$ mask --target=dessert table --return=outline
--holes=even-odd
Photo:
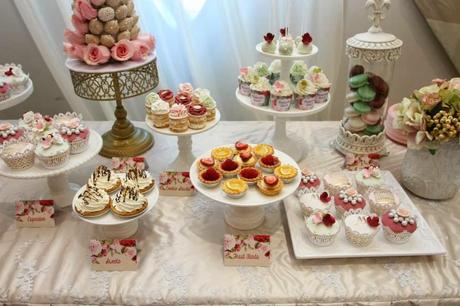
[[[192,197],[161,197],[151,213],[140,219],[138,232],[135,237],[140,241],[140,266],[137,272],[97,272],[90,270],[88,244],[95,231],[94,226],[84,223],[67,208],[56,213],[57,227],[45,229],[16,229],[14,222],[14,200],[38,197],[44,179],[29,180],[27,186],[18,181],[1,177],[0,184],[0,302],[8,303],[55,304],[158,304],[265,304],[340,305],[344,303],[364,305],[460,305],[460,195],[450,201],[438,202],[423,200],[411,195],[414,202],[447,250],[447,255],[431,257],[332,259],[328,260],[295,260],[293,253],[283,205],[277,204],[266,207],[266,218],[262,226],[249,232],[272,234],[272,263],[270,267],[223,267],[223,235],[237,232],[224,224],[223,206],[198,194]],[[309,147],[308,154],[300,163],[321,174],[330,169],[339,170],[344,160],[330,145],[337,133],[340,122],[287,122],[287,130],[304,136]],[[221,122],[212,132],[194,136],[193,153],[197,155],[216,145],[232,143],[238,139],[251,143],[262,143],[273,128],[272,122]],[[145,155],[155,177],[178,155],[175,139],[156,133],[154,147]],[[405,148],[388,141],[390,156],[382,160],[382,168],[391,171],[398,179]],[[95,166],[101,163],[108,163],[108,159],[98,156],[69,174],[69,180],[83,184]],[[99,132],[109,129],[112,122],[89,122],[87,126]],[[135,122],[136,126],[143,127],[145,123]]]

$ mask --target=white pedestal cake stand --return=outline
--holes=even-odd
[[[181,133],[173,132],[168,128],[159,128],[155,127],[151,121],[146,117],[145,121],[148,126],[155,132],[163,135],[172,136],[176,136],[177,140],[179,153],[175,159],[167,168],[167,170],[183,171],[187,171],[190,167],[196,158],[192,152],[192,136],[198,134],[205,132],[215,127],[220,120],[221,116],[220,112],[216,109],[215,120],[207,122],[205,128],[198,130],[190,129],[190,128],[186,131]]]
[[[29,79],[25,90],[20,92],[20,93],[10,96],[9,98],[2,101],[0,101],[0,111],[4,110],[19,104],[25,101],[33,92],[33,84],[32,80]]]
[[[290,184],[285,184],[280,194],[273,196],[265,196],[257,190],[257,186],[249,186],[249,190],[242,198],[236,199],[227,197],[220,187],[208,188],[203,186],[198,179],[198,169],[195,161],[190,168],[190,177],[193,184],[198,191],[207,197],[217,202],[225,204],[225,208],[224,215],[226,223],[235,228],[241,230],[246,230],[253,229],[259,226],[263,223],[265,214],[264,206],[279,202],[292,194],[296,191],[301,179],[301,172],[296,162],[289,156],[281,151],[275,149],[275,154],[280,160],[282,164],[289,164],[296,167],[298,171],[297,177]],[[197,159],[211,156],[211,151],[208,151]],[[227,145],[230,147],[234,145]]]
[[[24,180],[28,179],[47,178],[48,189],[39,197],[42,199],[53,199],[57,207],[64,208],[62,207],[70,206],[75,193],[80,187],[79,185],[68,182],[68,177],[67,173],[85,163],[98,154],[102,146],[102,138],[96,131],[90,130],[89,142],[87,150],[79,154],[71,155],[67,164],[60,168],[52,170],[51,169],[47,169],[40,165],[38,160],[36,159],[33,167],[25,170],[13,170],[7,167],[5,163],[1,162],[0,165],[0,175],[11,178]]]
[[[72,208],[75,214],[82,220],[92,224],[97,225],[97,232],[100,237],[97,238],[109,238],[107,239],[117,238],[121,239],[133,236],[138,231],[138,219],[147,214],[151,211],[153,207],[157,204],[159,196],[159,191],[157,186],[146,195],[148,202],[147,208],[140,214],[136,216],[123,218],[124,217],[119,217],[110,212],[102,216],[90,218],[79,215],[75,210],[75,203],[80,193],[84,190],[85,186],[82,186],[74,196],[72,202]]]

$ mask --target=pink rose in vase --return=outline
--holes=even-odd
[[[111,52],[112,58],[118,61],[126,61],[132,58],[133,54],[134,56],[135,49],[131,41],[124,39],[123,39],[118,42],[111,48]]]
[[[85,40],[83,34],[73,31],[66,29],[64,31],[64,38],[65,40],[73,45],[81,45],[85,43]]]
[[[150,49],[146,43],[140,40],[133,40],[132,43],[134,47],[134,53],[132,57],[132,60],[137,60],[135,61],[143,60],[147,57],[150,51]]]
[[[91,255],[92,255],[96,256],[100,254],[102,250],[102,246],[100,242],[101,241],[95,240],[90,240],[89,250],[90,250]]]
[[[106,63],[110,58],[110,52],[108,48],[102,45],[90,44],[85,48],[84,52],[83,59],[88,65],[96,65]]]
[[[71,21],[77,32],[81,34],[85,34],[88,33],[89,29],[88,27],[88,23],[84,22],[81,18],[74,14],[71,18]]]
[[[77,16],[82,18],[83,19],[90,20],[96,18],[98,13],[96,9],[92,7],[88,0],[76,0],[74,4],[74,12]]]

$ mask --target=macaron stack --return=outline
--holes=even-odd
[[[357,133],[370,136],[379,134],[384,131],[383,120],[384,107],[389,91],[389,85],[379,76],[369,72],[365,72],[364,66],[358,65],[354,65],[350,71],[348,82],[351,91],[347,94],[346,99],[350,105],[345,109],[343,123],[345,129],[353,133]]]

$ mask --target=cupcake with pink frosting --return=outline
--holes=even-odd
[[[55,126],[59,131],[63,139],[67,141],[70,145],[70,154],[77,154],[82,152],[86,150],[88,146],[89,137],[90,131],[87,127],[85,127],[81,121],[81,115],[74,113],[70,113],[62,114],[62,113],[54,116],[54,122]]]
[[[359,213],[363,210],[366,205],[366,201],[362,194],[358,193],[354,188],[347,188],[349,189],[339,191],[339,193],[334,196],[334,200],[337,214],[340,218],[345,217],[350,214],[355,214]]]
[[[2,144],[6,141],[8,141],[14,139],[18,139],[24,135],[24,130],[8,122],[1,122],[0,125],[0,144]]]
[[[331,84],[327,77],[320,67],[316,66],[311,66],[308,72],[308,79],[309,79],[314,83],[317,88],[316,103],[323,103],[327,101],[328,99],[329,92],[331,87]]]
[[[412,235],[417,229],[417,224],[415,216],[411,215],[411,213],[408,209],[402,208],[394,209],[389,211],[382,216],[382,221],[384,233],[385,238],[390,242],[399,244],[406,243]]]
[[[178,104],[176,103],[171,106],[169,113],[169,127],[172,132],[184,132],[189,128],[188,110],[186,106],[182,104]]]

